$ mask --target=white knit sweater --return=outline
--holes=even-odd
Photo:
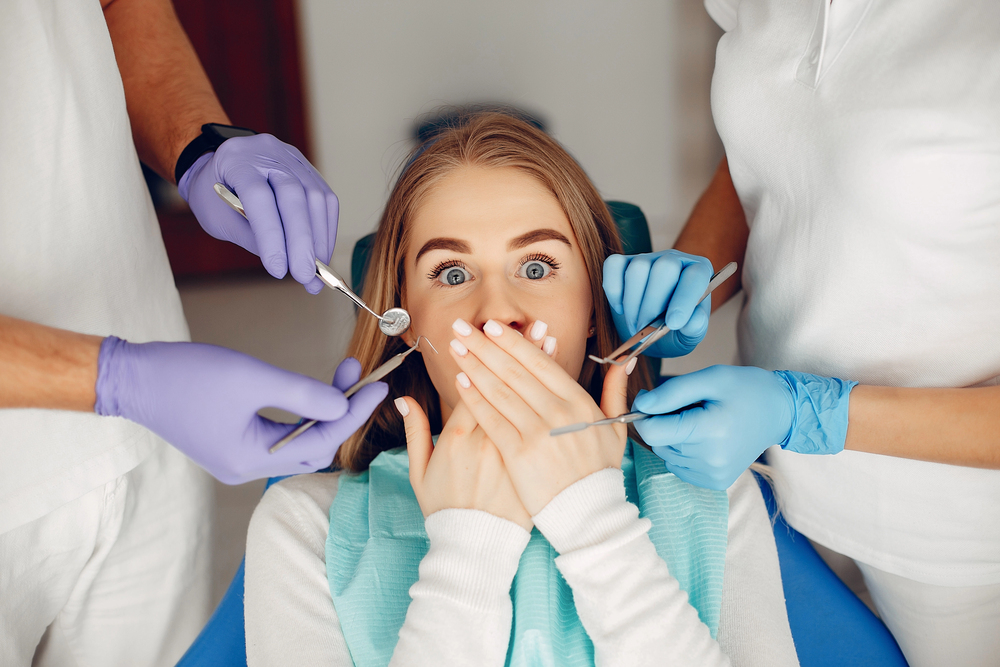
[[[730,488],[729,538],[718,641],[714,641],[646,535],[650,525],[626,499],[621,470],[607,469],[584,478],[560,493],[533,520],[559,554],[555,564],[572,589],[580,619],[594,644],[597,665],[756,665],[774,667],[798,664],[787,620],[775,548],[765,507],[753,477],[747,472]],[[245,613],[248,665],[352,665],[328,587],[325,556],[330,507],[337,488],[337,474],[314,474],[290,478],[269,489],[255,512],[247,536]],[[436,512],[425,521],[431,547],[420,565],[418,582],[410,589],[412,599],[392,662],[393,666],[504,665],[511,622],[510,586],[529,534],[517,525],[484,512],[458,509]]]

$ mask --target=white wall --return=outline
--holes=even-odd
[[[674,122],[676,115],[673,51],[671,47],[672,3],[661,0],[612,2],[556,0],[506,0],[492,3],[463,0],[363,1],[300,0],[312,131],[317,165],[341,198],[341,221],[335,265],[346,272],[354,240],[374,229],[399,163],[411,147],[409,139],[415,118],[440,106],[480,101],[512,103],[541,116],[554,136],[581,162],[606,199],[623,199],[640,205],[650,220],[655,245],[663,247],[672,240],[685,213],[672,209],[677,187]]]

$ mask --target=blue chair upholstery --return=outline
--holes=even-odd
[[[844,667],[878,665],[882,667],[907,666],[893,637],[882,623],[840,580],[818,555],[806,538],[790,527],[778,516],[774,529],[789,621],[802,667]],[[246,659],[243,607],[244,567],[242,563],[218,607],[203,630],[179,663],[177,667],[245,667]],[[627,255],[652,251],[646,218],[638,206],[622,202],[607,202],[619,228]],[[374,234],[361,238],[355,247],[352,257],[352,288],[361,293]],[[760,484],[771,515],[776,513],[774,500],[768,484]],[[273,478],[267,482],[269,486],[283,478]]]
[[[244,618],[244,602],[245,558],[244,558],[218,606],[199,635],[177,664],[177,667],[246,667],[247,663]],[[288,476],[281,476],[268,479],[265,490],[275,483]]]
[[[847,587],[826,564],[804,536],[789,526],[777,511],[776,503],[769,484],[758,477],[758,482],[770,515],[775,519],[773,528],[791,632],[802,667],[906,667],[907,663],[894,638],[884,624]]]

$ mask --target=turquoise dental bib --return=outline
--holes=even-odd
[[[331,521],[326,547],[327,575],[334,604],[353,663],[359,667],[384,667],[390,660],[410,602],[408,590],[417,581],[419,564],[429,547],[424,520],[408,478],[408,459],[404,448],[381,452],[365,473],[340,475],[338,491],[330,510]],[[650,539],[715,638],[718,628],[728,530],[728,497],[725,491],[713,491],[691,486],[665,470],[660,458],[629,440],[622,463],[628,500],[639,507],[641,516],[651,519]],[[562,667],[594,665],[594,648],[576,613],[572,592],[555,565],[556,552],[538,530],[534,528],[512,584],[513,622],[506,664],[513,667],[543,666]]]

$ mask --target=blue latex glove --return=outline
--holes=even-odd
[[[663,414],[634,424],[640,435],[665,462],[666,468],[688,483],[712,489],[726,489],[770,446],[777,444],[790,451],[808,454],[834,454],[843,450],[846,437],[850,391],[858,383],[791,371],[768,371],[753,367],[713,366],[703,370],[670,379],[653,391],[643,392],[635,399],[632,409],[651,414]]]
[[[315,274],[315,258],[328,263],[334,250],[339,214],[339,201],[324,179],[296,148],[266,134],[228,139],[215,152],[202,155],[185,173],[178,184],[179,193],[188,203],[202,227],[213,237],[234,243],[259,256],[268,273],[281,279],[288,272],[311,293],[317,294],[324,285]],[[220,199],[213,188],[220,181],[238,195],[249,219],[244,218]]]
[[[250,356],[221,347],[192,343],[161,343],[132,344],[110,336],[102,342],[98,360],[95,410],[99,415],[123,417],[146,427],[180,450],[223,483],[237,484],[265,477],[316,471],[329,465],[340,445],[364,423],[387,394],[388,386],[380,382],[367,385],[348,400],[341,393],[360,379],[360,362],[350,357],[338,366],[332,387],[319,381],[271,366]],[[294,429],[294,425],[277,423],[257,415],[259,408],[276,407],[321,422],[272,455],[267,449]]]
[[[690,353],[706,335],[711,311],[710,296],[699,305],[698,300],[707,288],[713,274],[712,266],[708,259],[673,250],[629,256],[613,255],[604,260],[603,287],[612,310],[612,316],[619,334],[625,341],[663,312],[667,311],[666,323],[672,330],[666,335],[643,353],[657,357],[677,357]]]

